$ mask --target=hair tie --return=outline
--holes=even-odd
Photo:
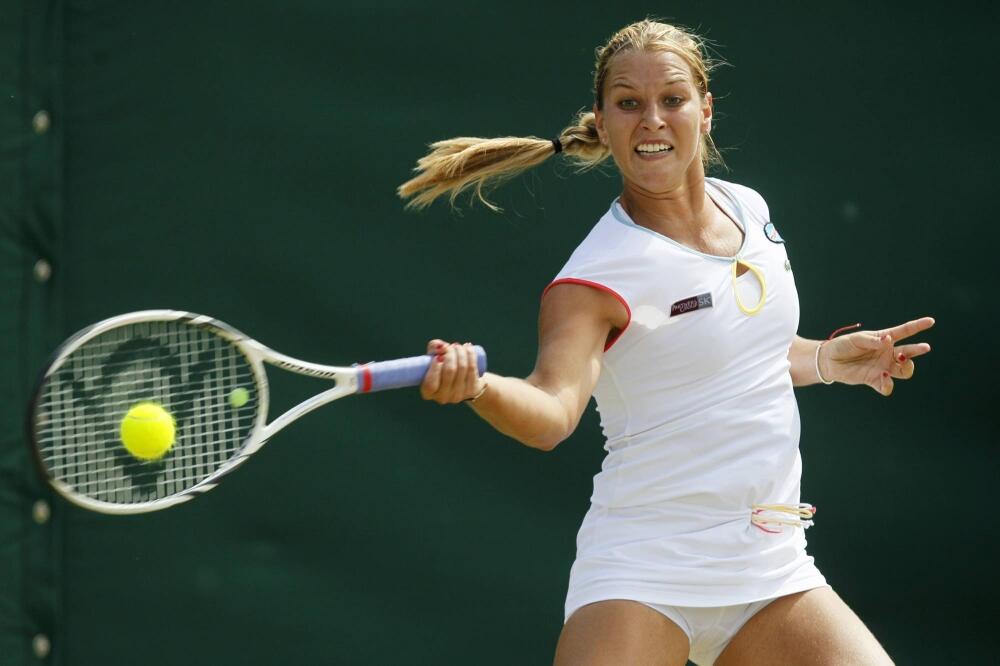
[[[562,152],[563,148],[562,144],[559,138],[556,138],[551,140],[555,153],[558,154]]]

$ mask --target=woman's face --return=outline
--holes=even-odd
[[[701,137],[711,129],[712,99],[709,92],[703,98],[697,90],[690,68],[681,57],[671,52],[652,52],[630,51],[616,55],[610,63],[603,90],[603,109],[595,109],[598,133],[602,142],[608,146],[628,188],[632,188],[651,196],[672,191],[692,176],[705,176],[701,160]]]

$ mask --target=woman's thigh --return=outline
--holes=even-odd
[[[823,587],[776,599],[751,618],[737,633],[716,662],[716,666],[748,666],[782,664],[792,664],[814,666],[832,665],[845,666],[858,665],[871,666],[892,665],[892,661],[872,634],[856,615],[831,588]]]
[[[658,612],[638,602],[623,600],[606,600],[586,605],[575,611],[566,623],[560,635],[555,656],[555,666],[620,666],[624,664],[639,666],[684,666],[689,652],[689,643],[686,634],[673,622]]]

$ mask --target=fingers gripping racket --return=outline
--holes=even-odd
[[[182,311],[150,310],[109,318],[79,332],[61,345],[41,377],[29,409],[28,435],[42,469],[55,490],[76,505],[99,512],[117,514],[150,512],[181,503],[209,490],[289,423],[321,406],[348,395],[419,385],[434,357],[428,355],[349,367],[326,366],[297,360],[274,351],[218,320]],[[332,380],[335,386],[305,400],[268,424],[268,386],[265,363],[300,374]],[[162,443],[165,451],[152,455],[138,455],[126,436],[147,437],[168,436]],[[162,419],[149,432],[136,408],[148,405]],[[486,353],[477,346],[478,372],[486,372]],[[126,434],[124,421],[137,424]]]

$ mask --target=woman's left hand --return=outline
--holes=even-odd
[[[895,379],[911,379],[915,368],[913,359],[931,351],[930,345],[926,343],[915,343],[900,345],[895,344],[935,325],[935,320],[928,316],[890,328],[877,331],[861,331],[824,342],[819,352],[819,367],[823,378],[851,385],[866,384],[884,396],[892,394]]]

